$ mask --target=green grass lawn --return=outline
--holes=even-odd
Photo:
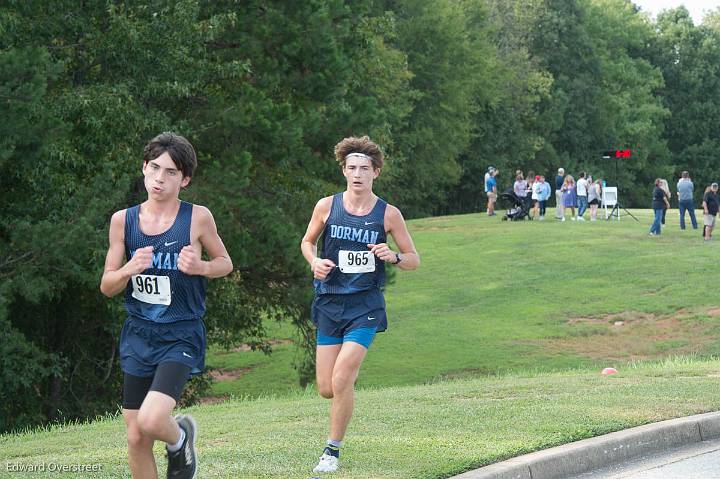
[[[678,231],[676,215],[668,215],[668,227],[660,238],[648,238],[649,212],[637,211],[641,224],[625,218],[619,222],[535,222],[507,223],[480,214],[410,221],[410,228],[424,262],[416,272],[401,272],[387,291],[389,330],[377,338],[361,371],[355,412],[343,452],[343,468],[337,478],[442,478],[515,455],[658,420],[720,409],[717,392],[720,362],[710,357],[720,353],[719,308],[712,266],[720,251],[718,243],[703,243],[697,231]],[[328,402],[318,397],[313,388],[300,392],[291,363],[295,353],[288,324],[269,324],[277,344],[271,357],[256,352],[211,350],[208,362],[233,379],[215,383],[212,394],[246,398],[190,408],[200,424],[199,446],[202,478],[309,478],[327,432]],[[9,472],[8,467],[56,464],[101,464],[103,471],[91,477],[128,478],[123,421],[115,416],[87,424],[61,426],[21,434],[0,436],[0,477],[35,478],[39,473]],[[607,378],[598,374],[603,366],[616,366],[621,373]],[[88,474],[52,473],[53,477],[84,477]],[[155,447],[160,458],[162,444]]]
[[[386,291],[390,329],[376,338],[358,379],[361,386],[382,386],[423,384],[447,377],[474,377],[506,371],[534,369],[549,371],[574,367],[612,365],[619,361],[660,358],[678,354],[720,355],[720,312],[713,266],[720,251],[720,244],[702,242],[698,230],[679,231],[677,210],[670,210],[662,237],[647,237],[652,215],[650,210],[633,210],[641,223],[624,216],[620,222],[556,222],[550,208],[547,222],[504,222],[481,214],[420,219],[408,223],[423,263],[417,271],[401,272]],[[211,348],[207,364],[238,373],[236,378],[214,384],[211,394],[239,397],[284,394],[297,388],[297,373],[292,368],[295,346],[282,342],[269,357],[259,352],[226,352]],[[292,338],[291,329],[275,326],[274,338]]]
[[[720,360],[677,359],[651,363],[620,365],[616,376],[601,376],[597,370],[578,370],[540,374],[533,372],[469,379],[440,381],[434,384],[361,389],[357,395],[356,409],[343,452],[343,467],[335,478],[444,478],[466,470],[523,453],[650,422],[720,409],[720,398],[717,394]],[[200,478],[309,478],[326,436],[328,403],[309,390],[278,398],[227,402],[212,406],[200,406],[189,409],[199,423]],[[57,478],[129,478],[126,462],[124,429],[121,418],[109,418],[88,424],[63,426],[25,434],[0,436],[2,477],[27,478],[45,477],[48,473],[7,473],[8,466],[49,464],[101,464],[102,472],[95,474],[52,473]],[[156,457],[162,458],[162,444],[156,444]],[[165,467],[164,458],[157,461],[162,475]]]

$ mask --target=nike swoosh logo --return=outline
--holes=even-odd
[[[163,244],[167,247],[172,245],[178,242],[179,241],[174,241],[172,242],[166,242]]]
[[[191,358],[193,357],[185,352],[181,353],[186,357]]]
[[[376,318],[372,317],[369,317],[366,319],[370,320],[374,320]]]
[[[371,225],[375,223],[376,222],[367,222],[363,223],[367,226],[367,225]]]

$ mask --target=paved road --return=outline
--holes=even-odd
[[[693,444],[661,454],[651,456],[587,473],[574,478],[579,479],[720,479],[720,439]]]

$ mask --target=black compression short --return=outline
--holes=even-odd
[[[190,367],[184,364],[173,362],[166,362],[158,365],[153,376],[143,377],[135,376],[124,372],[123,399],[123,409],[135,410],[139,409],[149,390],[150,391],[157,391],[172,397],[178,403],[185,385],[189,379],[190,375]]]

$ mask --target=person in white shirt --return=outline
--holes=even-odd
[[[580,172],[578,181],[576,185],[577,191],[577,198],[578,208],[577,221],[584,221],[583,215],[586,210],[588,206],[588,186],[589,184],[586,178],[586,172]]]
[[[540,176],[536,176],[532,185],[531,196],[533,202],[532,217],[533,219],[537,219],[539,215],[539,209],[540,189],[543,187],[540,183]]]

